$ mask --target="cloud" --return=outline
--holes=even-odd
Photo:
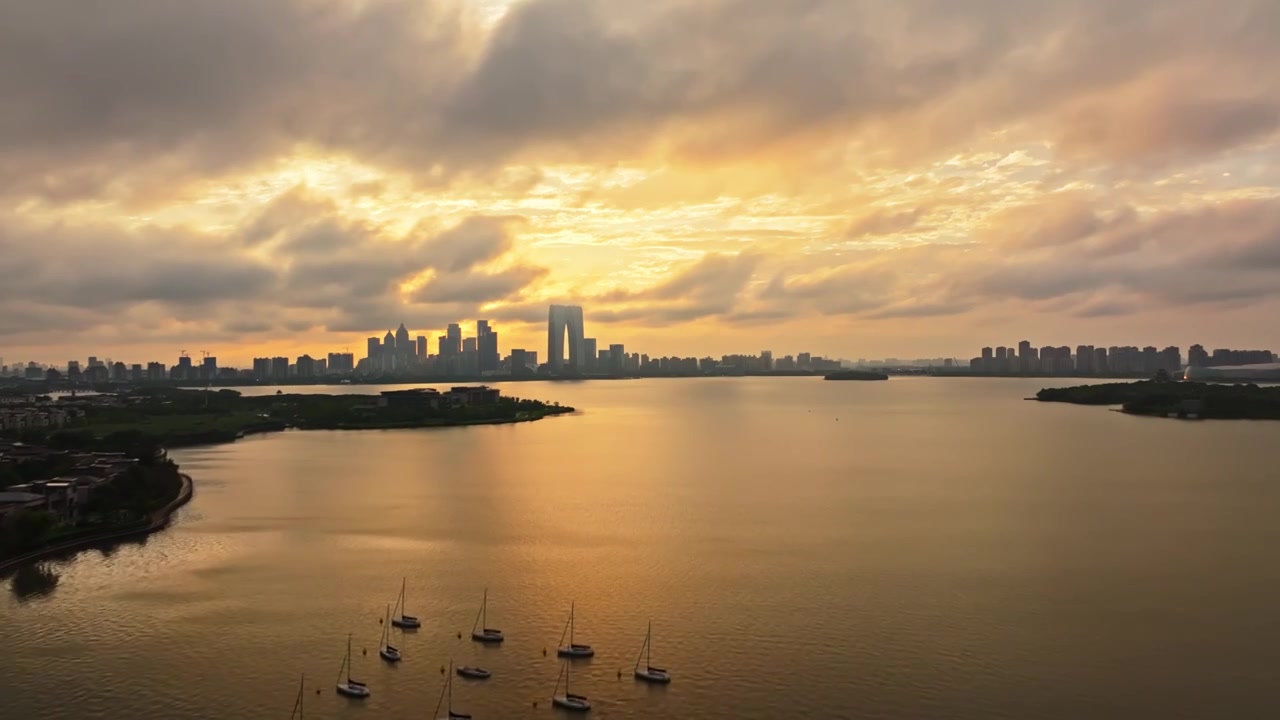
[[[859,239],[866,236],[880,236],[896,234],[915,227],[923,215],[923,211],[919,207],[911,210],[900,211],[878,210],[856,218],[847,225],[844,234],[849,239]]]
[[[421,303],[460,302],[480,303],[517,298],[522,291],[548,273],[544,267],[517,266],[505,270],[489,272],[476,272],[466,271],[435,276],[413,295],[414,300]]]
[[[0,272],[8,280],[0,286],[0,306],[22,312],[25,321],[0,323],[0,334],[21,336],[95,327],[131,327],[141,339],[154,330],[154,312],[171,317],[199,316],[201,332],[220,337],[300,332],[317,327],[336,332],[366,332],[406,318],[420,328],[473,316],[484,302],[514,300],[547,274],[544,268],[518,262],[510,255],[512,219],[474,216],[434,234],[424,234],[421,226],[399,237],[378,226],[343,218],[324,203],[309,203],[293,192],[224,234],[199,233],[185,228],[146,226],[129,231],[112,226],[10,221],[0,224]],[[425,274],[430,277],[419,289],[405,294],[402,286]],[[507,265],[496,269],[482,267],[494,261]]]
[[[492,170],[513,157],[570,160],[641,158],[651,153],[695,162],[781,153],[803,164],[815,147],[853,145],[878,159],[940,154],[994,131],[1030,123],[1053,129],[1049,138],[1065,156],[1126,162],[1185,155],[1212,155],[1266,137],[1277,128],[1280,91],[1255,71],[1280,61],[1270,30],[1280,25],[1280,8],[1265,0],[1240,0],[1227,12],[1195,0],[1060,3],[814,0],[787,6],[768,0],[616,4],[607,11],[589,0],[531,0],[514,5],[493,28],[462,0],[299,0],[175,3],[168,0],[124,0],[110,4],[44,0],[0,6],[0,192],[34,195],[51,202],[106,196],[155,202],[191,181],[267,166],[302,151],[343,154],[425,179]]]

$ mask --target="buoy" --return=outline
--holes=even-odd
[[[463,634],[459,631],[457,634],[457,638],[460,639],[461,639],[462,635]]]
[[[383,624],[384,620],[381,618],[378,619],[379,624]]]
[[[362,654],[367,656],[367,649],[362,649]]]
[[[543,656],[545,656],[547,655],[547,651],[545,647],[544,647],[542,651]]]
[[[440,668],[440,673],[443,674],[445,673],[445,667],[442,665]]]
[[[532,704],[533,707],[536,708],[538,707],[538,703],[535,699]]]
[[[620,679],[622,676],[622,672],[620,668],[617,672],[617,677]]]
[[[321,691],[318,687],[315,692],[318,696],[321,692]]]

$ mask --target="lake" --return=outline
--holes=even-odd
[[[9,577],[0,600],[0,716],[28,720],[103,718],[287,718],[304,672],[308,718],[431,717],[449,660],[490,668],[491,681],[454,681],[454,708],[481,718],[555,718],[550,699],[560,667],[554,653],[573,602],[576,606],[575,640],[595,646],[595,659],[573,663],[573,691],[591,697],[594,718],[824,718],[895,719],[1262,718],[1280,714],[1280,422],[1192,422],[1130,417],[1101,408],[1024,402],[1048,380],[896,377],[886,382],[826,382],[816,378],[726,378],[502,384],[502,392],[576,406],[580,413],[517,425],[362,432],[289,432],[172,453],[197,488],[171,528],[140,542],[89,552]],[[391,633],[405,660],[389,667],[376,657],[382,618],[406,577],[408,611],[424,619],[419,631]],[[368,701],[347,701],[333,692],[348,633],[355,637],[355,676],[373,689]],[[642,686],[630,676],[651,619],[654,663],[672,671],[669,687]],[[471,642],[468,636],[487,587],[489,624],[505,630],[507,641],[496,649]],[[379,387],[346,386],[292,391],[375,392]]]

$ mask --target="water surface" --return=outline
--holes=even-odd
[[[1045,380],[897,378],[882,383],[826,382],[812,378],[737,378],[505,384],[503,392],[575,405],[578,414],[511,426],[356,432],[288,432],[174,454],[196,483],[196,497],[163,534],[11,576],[0,602],[0,716],[31,719],[287,718],[300,672],[308,675],[308,718],[428,717],[440,692],[443,663],[483,664],[496,674],[488,683],[455,682],[455,708],[482,718],[558,717],[548,704],[559,666],[553,654],[572,600],[578,608],[577,640],[597,647],[596,659],[574,664],[574,690],[592,697],[595,718],[1003,718],[1253,718],[1280,714],[1280,476],[1280,423],[1184,422],[1124,416],[1104,409],[1024,402]],[[378,621],[407,575],[409,611],[425,619],[420,632],[393,634],[406,659],[393,668],[377,660]],[[363,704],[339,699],[332,688],[348,632],[355,634],[357,676],[374,690]],[[654,622],[654,661],[675,675],[665,689],[635,684],[630,675],[649,618]],[[490,622],[509,638],[496,650],[466,640],[485,587],[490,591]],[[370,392],[374,387],[291,389]]]

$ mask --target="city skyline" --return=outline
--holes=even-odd
[[[654,353],[712,354],[771,345],[836,356],[964,356],[978,337],[1080,337],[1107,346],[1142,337],[1157,345],[1278,346],[1280,184],[1280,91],[1258,73],[1280,59],[1270,34],[1280,20],[1275,3],[1241,0],[1228,12],[1195,0],[1054,3],[812,2],[800,10],[778,3],[592,3],[579,0],[508,2],[285,0],[210,6],[142,0],[122,8],[49,0],[0,10],[1,43],[7,104],[0,130],[0,308],[0,354],[14,358],[68,359],[85,348],[119,357],[171,357],[178,348],[213,348],[230,361],[357,345],[391,319],[424,328],[489,319],[511,347],[541,347],[547,304],[565,302],[592,308],[595,337],[621,337]],[[212,48],[241,48],[234,62]],[[74,52],[97,47],[92,64]]]

